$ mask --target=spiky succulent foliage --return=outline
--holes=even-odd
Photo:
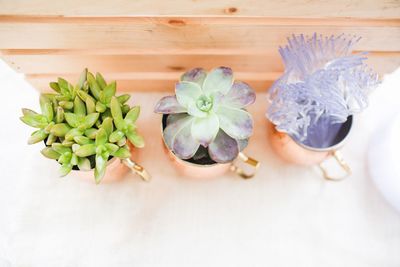
[[[130,152],[127,143],[128,139],[135,147],[144,147],[144,140],[137,132],[135,124],[140,112],[140,106],[131,107],[126,103],[129,99],[130,95],[115,96],[116,90],[116,82],[107,83],[99,72],[95,76],[85,69],[81,75],[78,82],[75,86],[60,77],[57,82],[50,83],[50,87],[57,93],[53,94],[41,94],[40,99],[41,114],[29,109],[22,109],[23,115],[20,119],[28,125],[37,129],[28,140],[29,144],[45,141],[46,146],[41,152],[45,157],[59,161],[61,166],[60,171],[61,176],[65,176],[73,169],[86,170],[95,169],[95,180],[98,184],[104,175],[108,160],[112,157],[124,159],[130,157]]]
[[[267,116],[276,126],[278,130],[288,133],[303,143],[311,131],[315,131],[316,125],[321,125],[320,136],[328,135],[329,126],[345,122],[349,116],[366,108],[369,92],[379,84],[378,76],[362,62],[366,59],[366,53],[352,54],[353,47],[361,38],[348,37],[344,35],[325,37],[315,34],[311,38],[301,35],[288,38],[288,46],[278,49],[285,64],[285,73],[270,87],[269,96],[271,104],[267,112]]]
[[[189,159],[200,153],[204,152],[205,147],[208,151],[209,157],[216,162],[225,163],[234,160],[247,143],[247,139],[251,136],[253,129],[253,121],[251,116],[244,108],[251,104],[255,101],[255,94],[248,84],[238,81],[234,81],[232,70],[226,67],[218,67],[207,73],[204,69],[196,68],[184,73],[175,87],[175,95],[162,98],[157,104],[155,108],[156,113],[168,114],[167,123],[163,133],[165,143],[180,159]]]

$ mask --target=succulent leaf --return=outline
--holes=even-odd
[[[74,138],[73,138],[76,143],[80,145],[84,145],[93,143],[93,140],[85,136],[77,135],[79,136],[74,136]]]
[[[79,96],[76,96],[74,100],[74,114],[75,114],[79,116],[85,116],[86,114],[86,108],[85,103],[81,100]]]
[[[88,72],[87,74],[87,78],[89,85],[89,90],[96,100],[100,100],[100,94],[101,90],[95,78],[92,73]]]
[[[84,133],[85,135],[86,136],[91,139],[95,139],[98,129],[92,128],[88,128],[90,129],[86,129]]]
[[[236,81],[226,95],[223,96],[221,100],[221,104],[236,108],[243,108],[255,102],[256,96],[255,92],[252,89],[247,83]]]
[[[62,123],[64,120],[64,110],[63,108],[59,106],[58,108],[57,106],[56,113],[56,120],[55,118],[56,123]]]
[[[209,146],[208,151],[211,158],[212,159],[217,162],[222,163],[226,163],[231,162],[238,156],[239,150],[239,146],[236,140],[225,133],[224,131],[220,130],[217,135],[215,139]]]
[[[204,69],[200,68],[195,68],[186,72],[182,75],[180,80],[183,81],[193,82],[198,84],[201,88],[203,85],[203,83],[207,75],[207,73]]]
[[[107,159],[109,158],[107,158],[102,155],[96,155],[95,160],[96,164],[95,171],[95,182],[98,184],[104,176],[106,167]]]
[[[79,157],[87,157],[96,154],[96,145],[94,144],[84,144],[86,145],[81,145],[75,152],[75,154]]]
[[[194,139],[198,142],[205,147],[207,147],[215,138],[219,130],[220,125],[219,124],[219,120],[217,115],[216,114],[212,114],[207,117],[203,118],[195,118],[193,121],[191,128],[191,132]]]
[[[131,154],[129,150],[130,149],[124,148],[126,147],[122,147],[120,148],[115,152],[111,154],[115,157],[117,157],[123,159],[129,158]]]
[[[60,158],[60,153],[59,153],[52,148],[48,147],[46,147],[41,150],[41,154],[50,159],[58,160],[59,156]]]
[[[64,113],[65,119],[70,126],[76,128],[79,126],[80,126],[81,121],[81,117],[76,114],[72,113]]]
[[[119,148],[119,146],[114,144],[108,143],[107,142],[104,146],[106,147],[108,152],[111,154],[115,153]]]
[[[110,136],[113,131],[113,119],[111,117],[107,117],[103,122],[101,128],[102,128],[107,132],[107,136]]]
[[[45,131],[41,129],[41,130],[36,131],[30,136],[28,140],[28,144],[34,144],[44,140],[48,135]]]
[[[21,117],[20,116],[21,121],[30,126],[36,128],[43,128],[47,126],[48,124],[47,118],[43,115],[39,114],[28,114]]]
[[[124,94],[117,97],[117,98],[119,102],[121,105],[124,104],[130,99],[130,95],[128,94]]]
[[[60,168],[59,172],[61,177],[63,177],[70,173],[72,169],[73,165],[72,167],[72,164],[62,164],[62,166]]]
[[[83,130],[91,128],[98,120],[99,116],[99,113],[90,113],[90,114],[84,117],[81,123],[78,127]]]
[[[106,81],[105,80],[101,74],[102,73],[97,72],[96,75],[96,80],[101,89],[104,90],[107,85]]]
[[[107,108],[107,106],[99,101],[97,102],[96,103],[96,111],[100,113],[103,113]]]
[[[67,132],[71,129],[67,124],[63,123],[60,123],[56,124],[51,128],[50,133],[58,137],[64,137]]]
[[[60,154],[63,154],[68,152],[72,152],[71,148],[63,146],[61,143],[53,143],[51,147],[53,147],[51,148]]]
[[[65,109],[68,109],[69,110],[73,108],[73,102],[69,101],[61,101],[60,100],[59,105]]]
[[[252,135],[253,129],[253,121],[251,115],[247,112],[241,109],[229,108],[225,106],[220,106],[217,113],[219,118],[220,127],[223,131],[230,136],[235,139],[244,139],[248,138]]]
[[[144,140],[142,136],[138,135],[136,131],[134,130],[126,132],[126,135],[129,141],[136,147],[140,148],[144,147]]]
[[[170,114],[183,113],[187,112],[187,109],[180,105],[175,95],[173,96],[166,96],[159,100],[154,109],[155,112],[157,113]]]
[[[83,131],[77,128],[72,128],[72,129],[68,131],[65,135],[65,140],[71,141],[76,139],[74,138],[80,136],[81,136],[85,133]]]
[[[91,170],[91,165],[89,159],[85,158],[78,158],[78,164],[77,164],[79,169],[82,170],[86,171]]]
[[[104,129],[100,128],[97,133],[96,136],[95,142],[96,146],[102,145],[106,144],[108,140],[108,136],[106,131]]]
[[[49,87],[50,85],[50,89],[51,87],[55,92],[60,93],[61,93],[61,91],[57,82],[50,82]]]
[[[55,141],[56,143],[57,137],[52,134],[49,134],[47,137],[46,144],[47,146],[51,146]]]
[[[181,81],[176,84],[175,89],[176,97],[179,104],[185,108],[188,108],[191,104],[195,103],[198,98],[202,95],[202,91],[201,87],[197,84],[192,82]]]
[[[103,93],[103,103],[106,104],[110,103],[112,97],[115,95],[116,91],[116,83],[117,82],[113,81],[104,88]]]
[[[117,142],[122,139],[125,135],[122,131],[118,130],[117,130],[113,132],[112,132],[109,137],[109,142],[113,143]]]
[[[124,121],[128,124],[134,124],[136,121],[140,113],[140,107],[138,106],[134,106],[134,107],[130,109],[130,110],[126,115]]]
[[[233,74],[232,69],[225,67],[220,67],[214,69],[210,71],[204,81],[203,86],[203,90],[205,94],[210,95],[214,93],[219,92],[223,94],[224,95],[225,94],[230,90],[233,83]]]
[[[114,123],[117,129],[123,131],[123,130],[126,126],[126,123],[124,122],[120,105],[116,97],[112,97],[110,105],[111,113],[114,120]]]

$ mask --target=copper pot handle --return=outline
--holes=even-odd
[[[333,150],[331,154],[335,159],[339,165],[345,172],[346,173],[342,176],[336,177],[332,176],[329,174],[327,169],[320,164],[319,163],[319,167],[321,170],[325,179],[332,181],[338,181],[342,180],[350,175],[351,175],[352,172],[350,166],[347,164],[339,150]]]
[[[250,173],[247,172],[242,169],[234,164],[233,162],[231,165],[230,170],[234,172],[242,178],[245,179],[249,179],[253,177],[256,173],[258,168],[259,168],[260,164],[256,159],[249,157],[243,153],[241,151],[238,156],[238,158],[244,162],[254,168],[254,171]]]
[[[151,177],[149,173],[140,165],[128,158],[126,159],[122,159],[121,162],[125,165],[133,172],[139,175],[142,179],[143,180],[147,182],[150,181]]]

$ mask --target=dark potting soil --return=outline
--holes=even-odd
[[[201,145],[200,146],[196,153],[192,158],[184,160],[185,161],[195,164],[202,165],[211,165],[217,163],[213,160],[212,160],[208,153],[208,149]],[[168,114],[164,114],[162,117],[162,122],[163,130],[166,128],[167,124],[167,119],[169,115]]]

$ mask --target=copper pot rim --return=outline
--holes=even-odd
[[[341,141],[334,145],[329,147],[323,148],[312,147],[304,144],[294,138],[289,134],[285,132],[282,132],[276,129],[276,125],[271,122],[276,130],[281,133],[283,133],[287,135],[291,140],[301,147],[307,150],[315,152],[329,152],[337,150],[341,148],[346,143],[349,136],[352,131],[354,122],[354,115],[350,115],[346,121],[343,124],[347,122],[350,118],[351,119],[349,128],[345,136]]]

